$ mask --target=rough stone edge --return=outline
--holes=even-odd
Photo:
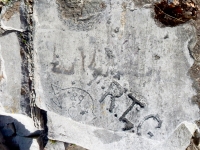
[[[185,121],[183,122],[177,126],[177,127],[171,134],[167,139],[162,142],[157,146],[152,149],[153,150],[182,150],[187,148],[190,142],[190,139],[193,137],[195,130],[198,130],[197,124]]]
[[[20,14],[26,27],[25,31],[21,32],[17,32],[18,37],[20,45],[20,52],[22,60],[22,70],[24,77],[22,77],[22,84],[24,84],[28,87],[28,91],[25,92],[27,92],[26,103],[26,109],[24,113],[33,119],[34,123],[34,126],[38,128],[39,129],[43,129],[43,133],[41,135],[38,139],[38,143],[40,147],[41,150],[43,150],[48,140],[47,136],[48,132],[47,121],[47,112],[43,110],[38,107],[37,106],[35,102],[36,96],[35,87],[34,68],[35,70],[34,64],[35,66],[34,59],[34,53],[33,43],[34,27],[33,10],[34,0],[25,0],[21,2],[21,5],[24,5],[24,10],[21,10]],[[25,100],[23,97],[22,90],[21,93],[22,95],[21,102],[24,102]]]

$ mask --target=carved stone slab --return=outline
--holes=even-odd
[[[37,103],[39,107],[63,117],[70,118],[78,122],[108,130],[117,131],[158,140],[165,139],[183,120],[192,121],[198,118],[198,108],[194,105],[190,101],[195,92],[192,88],[192,82],[187,73],[193,62],[188,49],[195,41],[195,30],[193,26],[189,24],[184,24],[173,28],[167,27],[161,27],[155,22],[151,8],[136,7],[131,0],[124,1],[108,0],[39,0],[35,2],[34,11],[35,24],[36,28],[34,37],[35,59],[35,72]]]

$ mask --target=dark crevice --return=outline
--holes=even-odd
[[[47,138],[48,133],[47,120],[47,112],[37,107],[35,103],[35,99],[36,95],[35,90],[34,69],[34,55],[33,42],[34,22],[32,17],[33,11],[33,7],[34,1],[32,0],[23,0],[25,1],[21,4],[25,6],[24,7],[20,9],[20,19],[24,27],[25,26],[26,27],[26,31],[22,32],[17,32],[17,34],[19,41],[20,47],[20,52],[22,63],[21,68],[22,72],[21,85],[22,83],[21,94],[21,101],[20,103],[22,111],[25,115],[27,115],[33,119],[34,123],[34,124],[37,128],[41,128],[44,129],[40,132],[42,133],[36,132],[29,136],[29,138],[33,138],[37,137],[37,140],[40,147],[40,150],[43,150],[48,141],[48,136]]]
[[[39,144],[40,148],[40,150],[43,150],[46,145],[48,141],[48,131],[47,120],[48,122],[47,117],[47,112],[37,107],[34,109],[37,110],[39,115],[40,115],[40,120],[39,118],[41,125],[41,126],[44,130],[43,131],[42,137],[41,135],[37,140]]]

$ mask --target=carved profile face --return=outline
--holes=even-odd
[[[80,88],[73,87],[67,88],[61,88],[55,85],[52,85],[52,87],[55,93],[55,98],[54,98],[51,100],[51,104],[49,105],[49,109],[53,111],[61,114],[67,117],[69,117],[73,119],[73,120],[85,122],[90,122],[94,117],[93,111],[94,107],[93,100],[89,93],[86,91]]]

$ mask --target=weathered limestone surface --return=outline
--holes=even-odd
[[[195,41],[195,30],[193,26],[188,24],[181,25],[173,28],[166,27],[162,28],[156,23],[152,17],[152,13],[150,8],[142,8],[134,7],[134,2],[114,1],[97,1],[85,2],[96,5],[93,11],[85,6],[79,6],[89,10],[89,14],[82,12],[87,19],[83,20],[78,17],[67,16],[62,1],[36,1],[34,8],[34,16],[36,23],[35,37],[34,44],[36,52],[36,72],[35,76],[37,79],[37,105],[41,108],[46,110],[82,123],[114,131],[121,131],[121,134],[132,134],[136,137],[141,134],[142,137],[150,138],[159,141],[168,137],[171,132],[183,121],[193,121],[199,118],[199,113],[198,107],[192,104],[190,100],[195,93],[192,87],[192,82],[187,73],[193,62],[188,49]],[[138,100],[144,103],[145,107],[136,104],[128,113],[123,115],[133,102],[128,96],[129,92]],[[124,126],[123,117],[128,120],[126,129],[130,128],[132,122],[134,126],[130,131],[122,132]],[[58,139],[53,136],[58,134],[55,127],[48,136],[54,139]],[[101,6],[103,2],[105,6],[101,10],[96,6]],[[91,15],[97,18],[90,20]],[[88,144],[81,143],[82,146],[87,146]],[[134,142],[137,146],[139,142]]]
[[[160,143],[157,141],[152,140],[144,137],[139,137],[133,134],[125,134],[121,132],[116,132],[110,131],[103,129],[85,125],[81,124],[80,124],[69,119],[67,119],[63,117],[59,117],[60,120],[61,121],[67,123],[61,126],[59,122],[52,121],[54,120],[54,118],[58,117],[56,114],[51,113],[48,118],[50,119],[48,125],[50,130],[49,135],[50,138],[56,139],[59,141],[63,141],[68,140],[69,142],[76,143],[80,145],[84,145],[88,149],[94,149],[98,150],[107,149],[117,149],[124,150],[131,149],[135,146],[135,149],[156,150],[183,150],[188,146],[190,142],[189,140],[193,135],[194,131],[199,128],[198,127],[192,123],[186,122],[181,123],[169,137],[164,141]],[[56,134],[53,133],[54,130],[57,130]]]
[[[20,107],[21,89],[21,63],[20,52],[20,48],[17,36],[15,33],[11,33],[7,35],[0,38],[1,48],[0,52],[1,54],[1,83],[0,81],[1,91],[0,96],[2,101],[1,102],[7,112],[18,113],[20,112]],[[10,44],[10,42],[7,41],[12,41],[12,44]]]
[[[66,140],[71,143],[75,143],[84,147],[88,149],[104,150],[105,149],[120,149],[122,150],[131,149],[134,147],[137,149],[150,149],[158,144],[158,141],[156,141],[143,137],[132,134],[127,133],[110,131],[105,129],[94,127],[79,123],[67,118],[56,115],[58,114],[53,113],[49,113],[48,119],[49,118],[48,124],[49,130],[49,135],[48,135],[50,139],[56,139],[59,141],[64,141]],[[55,121],[54,122],[55,118],[59,118],[60,121]],[[56,130],[58,132],[53,132]],[[189,143],[191,141],[188,141],[188,145]],[[63,122],[62,124],[59,122]]]
[[[188,72],[194,62],[191,52],[197,41],[196,29],[192,23],[187,23],[174,27],[164,27],[154,20],[153,1],[123,0],[24,0],[11,2],[2,8],[1,14],[0,47],[0,148],[8,149],[9,141],[15,141],[11,148],[23,150],[31,149],[62,150],[66,149],[71,150],[70,143],[92,150],[132,150],[185,150],[189,145],[191,140],[197,137],[193,134],[199,129],[194,122],[199,119],[199,107],[190,101],[196,93],[192,80]]]

